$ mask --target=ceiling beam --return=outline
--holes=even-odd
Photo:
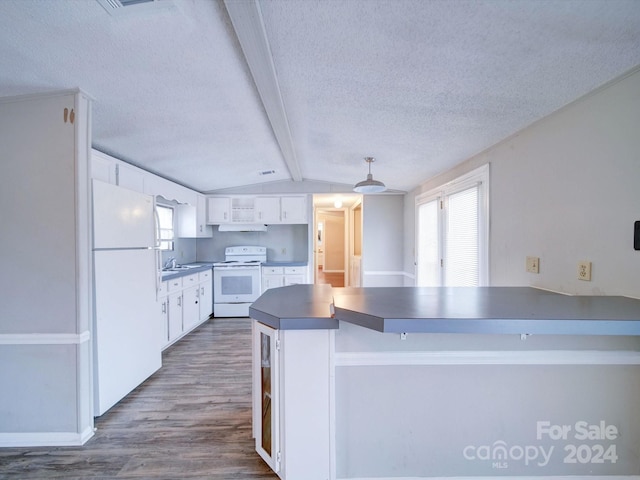
[[[266,32],[260,7],[257,0],[225,0],[224,2],[247,63],[252,75],[265,110],[292,180],[297,181],[302,181],[302,175],[296,154],[286,111],[282,97],[270,47]]]

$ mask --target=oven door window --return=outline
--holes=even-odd
[[[250,274],[245,276],[223,276],[221,279],[221,293],[224,295],[251,295],[253,292],[253,278]]]
[[[250,303],[255,301],[260,295],[260,269],[259,268],[214,268],[214,302],[218,304],[223,303]]]

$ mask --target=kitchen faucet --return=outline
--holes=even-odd
[[[164,269],[175,268],[176,266],[176,261],[175,257],[170,257],[165,263],[163,267]]]

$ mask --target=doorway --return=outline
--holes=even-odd
[[[362,235],[362,202],[361,195],[332,195],[314,195],[314,282],[318,284],[329,284],[334,287],[355,286],[360,286],[360,266]]]

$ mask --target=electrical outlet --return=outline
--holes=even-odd
[[[591,281],[591,262],[587,261],[580,261],[578,264],[578,279],[580,280],[587,281]]]
[[[539,257],[526,256],[526,271],[530,273],[534,273],[538,274],[539,272]]]

